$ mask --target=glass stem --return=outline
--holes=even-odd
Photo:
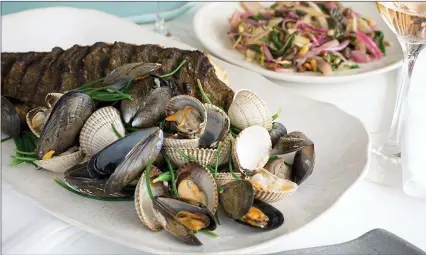
[[[425,45],[419,44],[414,44],[406,42],[401,40],[401,44],[404,51],[403,72],[400,80],[400,84],[397,95],[395,107],[390,130],[387,141],[382,147],[380,151],[383,155],[391,157],[400,157],[401,152],[400,149],[400,135],[402,123],[402,118],[404,105],[405,101],[409,88],[413,69],[417,58],[419,54]]]

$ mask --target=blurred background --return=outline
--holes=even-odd
[[[40,2],[26,2],[11,1],[7,2],[2,2],[1,5],[2,9],[1,14],[4,15],[18,12],[30,9],[52,7],[70,7],[90,9],[94,9],[118,16],[122,17],[136,23],[147,23],[156,22],[157,11],[161,17],[167,20],[175,18],[183,14],[191,8],[193,4],[186,2],[108,2],[104,1],[88,2],[54,1],[50,2],[46,1]]]

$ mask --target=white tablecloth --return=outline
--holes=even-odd
[[[335,207],[304,228],[281,239],[280,245],[269,247],[264,253],[278,252],[284,250],[301,248],[338,243],[353,239],[374,228],[382,228],[392,232],[426,251],[426,201],[407,196],[398,188],[380,186],[363,180],[346,194],[343,199],[338,202]],[[55,218],[34,205],[32,201],[17,194],[7,185],[3,183],[2,190],[2,254],[141,254],[141,252],[92,235]],[[318,86],[306,84],[293,84],[277,81],[273,82],[293,88],[301,93],[314,98],[330,102],[335,104],[344,110],[360,118],[366,125],[369,132],[373,134],[386,133],[389,126],[395,98],[396,88],[397,71],[393,71],[386,74],[379,75],[363,80],[359,80],[346,84],[335,84]],[[184,15],[167,23],[173,37],[199,49],[204,49],[197,41],[192,31],[192,19],[195,8]],[[415,84],[424,84],[426,76],[418,70],[413,82]],[[419,63],[423,71],[426,64],[426,52],[424,52]],[[151,30],[154,25],[143,25]]]

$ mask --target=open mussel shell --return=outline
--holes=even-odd
[[[239,223],[249,226],[253,228],[256,228],[267,231],[268,230],[272,230],[277,228],[281,226],[284,222],[284,217],[282,213],[277,209],[273,206],[269,204],[256,199],[255,198],[252,205],[251,206],[256,208],[258,209],[268,217],[268,221],[266,225],[262,227],[251,224],[250,224],[239,219],[235,220]]]
[[[184,120],[181,125],[180,125],[173,121],[172,123],[182,137],[191,138],[200,137],[203,133],[205,129],[207,121],[207,112],[204,106],[199,100],[194,97],[185,95],[180,95],[175,97],[174,97],[167,103],[166,108],[166,115],[170,116],[174,114],[179,111],[183,111],[186,106],[190,106],[198,112],[199,116],[193,117],[195,118],[188,119],[189,114],[184,114],[183,118]]]
[[[146,182],[146,173],[144,172],[138,182],[135,193],[135,207],[138,215],[142,223],[149,229],[153,231],[159,231],[163,228],[155,216],[154,211],[153,204],[151,199],[148,193]],[[153,180],[161,174],[161,171],[157,168],[152,165],[151,172],[150,181],[150,185],[152,192],[154,196],[167,196],[168,192],[167,187],[163,182],[159,182],[153,183]]]
[[[70,169],[79,164],[83,161],[84,157],[84,154],[79,150],[74,150],[70,149],[69,151],[53,157],[49,159],[37,160],[34,161],[35,164],[40,167],[47,170],[54,172],[62,173]]]
[[[28,126],[32,132],[36,137],[40,137],[40,135],[44,127],[46,121],[49,114],[50,109],[43,107],[36,107],[28,112],[26,116],[26,121]]]
[[[258,95],[251,91],[247,90],[241,90],[236,93],[228,111],[228,115],[233,126],[241,130],[256,125],[261,126],[269,130],[272,128],[272,115],[269,109],[266,104]]]
[[[269,130],[269,133],[271,138],[272,146],[274,147],[275,145],[281,137],[287,134],[287,130],[285,126],[279,122],[273,122],[273,125],[271,130]]]
[[[148,164],[149,161],[153,162],[157,157],[161,149],[163,141],[163,133],[158,127],[154,127],[134,132],[129,135],[122,138],[111,144],[99,152],[90,159],[88,167],[88,171],[94,176],[98,178],[108,178],[106,185],[106,192],[111,193],[118,192],[123,188],[136,179],[139,178],[142,172]]]
[[[110,86],[114,87],[114,88],[118,89],[124,86],[129,81],[138,79],[142,78],[155,71],[161,68],[161,64],[157,63],[146,63],[139,62],[135,63],[131,63],[118,67],[112,71],[107,75],[103,81],[103,85]]]
[[[213,214],[202,204],[195,201],[181,198],[176,199],[164,197],[155,197],[153,201],[154,211],[158,221],[162,226],[165,230],[175,237],[186,243],[193,245],[200,245],[202,244],[194,234],[194,231],[188,228],[180,222],[178,221],[177,217],[179,212],[185,212],[201,214],[207,222],[205,222],[205,229],[212,230],[216,229],[216,223]]]
[[[206,127],[200,139],[200,147],[216,147],[221,140],[229,133],[230,127],[230,122],[229,118],[225,112],[220,108],[212,104],[204,104],[207,112],[207,118]]]
[[[281,137],[278,141],[274,147],[271,152],[272,155],[285,155],[291,153],[296,152],[292,164],[292,176],[291,180],[299,185],[303,182],[312,174],[315,162],[315,155],[314,144],[304,133],[300,132],[291,132]],[[279,173],[275,173],[276,175],[280,175]]]
[[[17,137],[20,133],[20,119],[14,105],[6,98],[2,96],[1,97],[1,131],[8,135],[12,137]]]
[[[199,164],[195,163],[187,163],[178,169],[176,173],[176,183],[179,197],[183,198],[192,199],[204,204],[213,214],[215,213],[218,205],[218,191],[216,182],[214,178],[210,172],[206,168]]]
[[[135,193],[135,187],[137,186],[131,183],[124,188],[118,192],[107,193],[105,190],[107,179],[93,178],[88,171],[88,161],[82,163],[75,166],[64,173],[64,179],[65,183],[67,183],[69,187],[78,192],[86,195],[91,197],[100,198],[114,199],[121,198],[128,198],[132,197]]]
[[[125,128],[121,120],[120,114],[118,110],[111,106],[101,108],[93,113],[87,120],[84,125],[80,133],[79,140],[81,149],[86,155],[91,156],[97,153],[101,150],[120,138],[117,135],[114,131],[114,128],[122,138],[125,134]]]
[[[242,131],[237,137],[235,141],[235,145],[233,149],[233,158],[235,163],[237,167],[241,170],[247,175],[252,175],[255,171],[264,167],[268,161],[270,156],[271,147],[272,147],[270,136],[268,132],[264,127],[260,126],[250,126]]]
[[[253,203],[254,197],[254,192],[252,184],[246,180],[236,180],[227,183],[221,186],[222,191],[219,195],[220,204],[224,211],[230,218],[235,219],[239,219],[244,216],[248,212],[250,208]]]
[[[57,102],[52,110],[50,116],[45,124],[38,143],[37,150],[37,156],[40,160],[48,151],[54,151],[56,155],[63,153],[78,142],[78,136],[84,124],[95,109],[95,105],[91,97],[83,93],[75,91],[71,91],[63,95]]]

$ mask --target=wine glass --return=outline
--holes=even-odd
[[[400,84],[397,96],[390,130],[386,142],[377,150],[372,152],[376,155],[372,160],[375,160],[377,169],[373,176],[370,175],[369,180],[383,184],[393,186],[400,186],[401,182],[401,171],[400,160],[401,154],[400,137],[404,104],[410,85],[411,75],[417,58],[419,54],[426,46],[426,2],[376,2],[376,6],[385,22],[396,35],[402,47],[404,55],[402,75],[400,79]]]
[[[170,34],[167,30],[165,19],[160,13],[162,12],[161,6],[162,2],[164,5],[164,2],[158,1],[156,3],[157,6],[156,11],[156,16],[155,31],[163,35],[170,36]]]

